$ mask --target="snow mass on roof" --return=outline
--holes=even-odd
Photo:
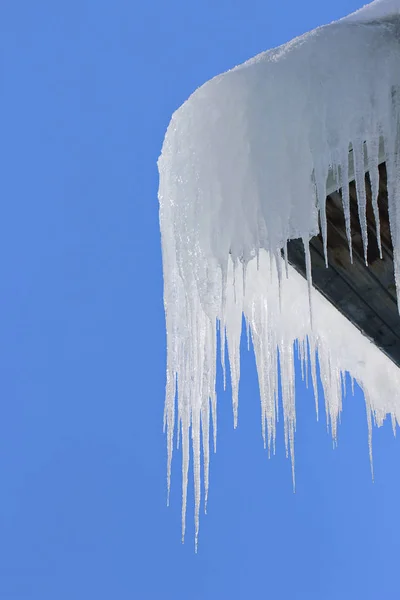
[[[377,0],[350,16],[306,34],[282,46],[263,53],[202,85],[174,114],[167,131],[159,161],[160,183],[159,192],[167,337],[167,377],[165,409],[168,455],[168,489],[176,423],[182,449],[182,527],[184,536],[190,445],[193,449],[196,543],[198,534],[201,493],[201,456],[202,452],[205,504],[208,490],[210,417],[216,442],[216,395],[217,327],[221,337],[221,359],[225,370],[225,344],[228,350],[235,426],[237,422],[240,369],[240,343],[243,314],[255,352],[262,408],[262,430],[266,447],[274,451],[278,396],[278,364],[280,371],[286,445],[294,467],[295,398],[294,355],[298,350],[306,374],[310,368],[316,395],[316,360],[318,356],[326,412],[334,439],[342,405],[344,374],[348,371],[364,391],[370,429],[373,420],[379,425],[390,414],[394,426],[400,422],[400,370],[312,287],[308,240],[320,230],[327,248],[325,203],[328,180],[341,189],[349,246],[351,252],[349,193],[349,149],[352,153],[365,255],[367,247],[365,170],[369,170],[375,217],[379,221],[377,201],[379,153],[383,151],[388,177],[388,198],[397,294],[400,290],[400,68],[400,0]],[[288,239],[303,238],[308,266],[308,284],[284,259]]]

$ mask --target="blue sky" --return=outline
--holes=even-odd
[[[171,113],[204,81],[253,55],[360,7],[360,0],[315,1],[209,0],[201,2],[112,0],[25,1],[3,0],[0,7],[1,86],[0,355],[0,596],[1,600],[209,599],[286,598],[317,600],[393,597],[397,590],[400,526],[398,522],[400,445],[393,437],[389,423],[374,432],[375,484],[370,479],[365,408],[359,390],[345,401],[338,448],[334,450],[323,419],[316,423],[312,394],[298,384],[298,422],[296,442],[297,494],[292,494],[290,464],[284,457],[283,431],[279,427],[277,456],[269,461],[262,445],[258,391],[253,359],[244,351],[239,426],[234,432],[229,394],[219,393],[219,450],[212,458],[208,514],[201,519],[199,554],[193,554],[192,495],[189,499],[187,541],[180,544],[180,454],[174,453],[171,506],[166,508],[166,455],[162,424],[164,388],[165,346],[156,162]]]

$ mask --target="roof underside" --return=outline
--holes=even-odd
[[[400,321],[396,297],[393,260],[393,250],[390,232],[388,208],[387,179],[385,162],[379,166],[379,202],[382,248],[382,260],[379,254],[371,197],[371,189],[368,172],[365,177],[367,194],[368,248],[368,267],[365,263],[359,218],[355,181],[350,182],[352,246],[353,244],[353,263],[351,263],[345,227],[345,222],[340,192],[334,192],[327,197],[326,209],[328,229],[328,251],[329,269],[325,265],[322,235],[314,236],[310,242],[313,285],[343,314],[400,367]],[[303,242],[299,240],[293,240],[288,243],[288,252],[289,262],[305,277],[306,271]]]

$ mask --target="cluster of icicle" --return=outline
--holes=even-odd
[[[365,171],[369,171],[376,219],[379,223],[377,200],[379,155],[383,153],[388,175],[388,197],[397,290],[400,291],[400,162],[400,0],[382,0],[371,4],[351,17],[313,31],[281,47],[262,54],[201,86],[172,117],[159,161],[160,181],[159,191],[167,336],[167,379],[165,409],[168,452],[168,486],[169,490],[175,426],[181,439],[183,491],[182,526],[184,536],[190,447],[193,451],[196,544],[198,534],[201,493],[201,453],[203,457],[205,504],[208,490],[210,420],[216,437],[216,402],[217,327],[221,337],[222,364],[225,369],[225,345],[228,350],[233,401],[234,420],[237,424],[240,369],[240,343],[243,314],[255,352],[261,399],[263,436],[268,449],[274,449],[278,398],[278,363],[280,370],[286,446],[294,467],[295,398],[294,349],[296,345],[306,374],[309,360],[316,395],[316,362],[318,358],[328,420],[334,437],[342,404],[344,373],[348,371],[364,391],[369,423],[381,424],[388,413],[395,424],[400,421],[400,370],[312,287],[308,239],[319,232],[319,217],[326,252],[327,243],[325,201],[329,186],[341,188],[350,253],[351,245],[348,181],[354,171],[365,254],[367,247]],[[302,238],[306,249],[308,284],[285,262],[287,239]]]

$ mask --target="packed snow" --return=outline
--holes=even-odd
[[[364,391],[370,432],[373,419],[379,426],[389,414],[395,427],[400,419],[400,370],[312,287],[308,240],[319,232],[319,218],[326,253],[327,243],[325,201],[328,192],[341,187],[351,253],[348,182],[354,172],[365,253],[367,244],[364,173],[369,170],[375,211],[377,216],[378,165],[382,155],[386,161],[390,220],[398,297],[400,290],[400,212],[398,205],[400,167],[400,0],[378,0],[350,16],[306,34],[278,48],[263,53],[202,85],[174,114],[167,131],[159,160],[160,182],[159,192],[167,337],[167,378],[165,408],[168,454],[168,492],[170,483],[172,456],[176,426],[182,449],[182,532],[184,537],[190,447],[193,451],[196,544],[201,496],[201,453],[203,460],[205,506],[208,492],[210,420],[216,444],[216,401],[217,328],[221,337],[221,360],[225,370],[225,345],[229,355],[234,421],[237,425],[242,323],[243,314],[254,346],[262,408],[262,430],[266,446],[274,451],[278,396],[278,364],[281,372],[281,391],[287,452],[291,457],[294,477],[295,388],[294,373],[295,352],[299,352],[306,373],[309,361],[316,395],[316,362],[318,358],[327,415],[334,439],[342,406],[344,374],[348,371]],[[287,240],[303,238],[308,268],[308,283],[285,261]]]

